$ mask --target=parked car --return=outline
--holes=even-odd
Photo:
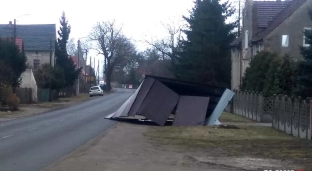
[[[89,91],[89,93],[90,97],[97,96],[103,96],[104,95],[104,91],[99,87],[101,86],[92,86]]]

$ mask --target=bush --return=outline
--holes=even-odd
[[[1,94],[1,104],[3,105],[7,105],[7,101],[8,97],[12,94],[12,88],[8,86],[2,86],[1,88],[0,86]]]
[[[15,111],[18,110],[18,107],[20,103],[20,99],[18,98],[16,94],[10,94],[7,100],[7,102],[6,102],[8,106],[11,111]]]
[[[281,58],[277,54],[268,52],[261,52],[252,59],[250,63],[250,67],[246,69],[245,75],[243,79],[241,90],[246,90],[250,91],[263,92],[264,96],[268,97],[274,95],[272,94],[277,94],[292,95],[294,90],[295,84],[295,64],[293,60],[287,55],[286,55]]]

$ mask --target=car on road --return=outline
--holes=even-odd
[[[89,91],[89,93],[90,97],[97,96],[103,96],[104,95],[104,91],[102,90],[100,86],[92,86]]]

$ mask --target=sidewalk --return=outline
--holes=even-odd
[[[173,148],[169,148],[152,144],[144,134],[149,128],[149,126],[139,125],[135,125],[124,123],[117,123],[114,127],[108,130],[97,138],[88,142],[87,144],[77,149],[72,153],[64,157],[57,162],[44,169],[44,171],[162,171],[160,170],[173,171],[230,171],[227,169],[220,169],[204,165],[200,165],[195,161],[192,160],[187,156]]]
[[[215,127],[174,127],[170,126],[164,127],[140,125],[118,122],[115,126],[104,133],[43,170],[45,171],[140,171],[158,171],[160,170],[173,171],[253,171],[267,169],[290,168],[311,167],[310,161],[312,158],[312,145],[310,142],[302,141],[294,137],[279,132],[266,125],[260,125],[244,118],[238,118],[232,114],[225,114],[220,119],[221,123],[224,122],[232,123],[240,128],[237,129],[227,129]]]
[[[47,102],[35,104],[21,104],[19,107],[19,111],[4,111],[0,112],[0,122],[8,121],[11,120],[23,117],[40,114],[51,111],[56,110],[83,102],[90,99],[89,94],[85,93],[80,94],[80,95],[67,98],[60,98],[59,100],[51,102]]]

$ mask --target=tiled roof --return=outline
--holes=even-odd
[[[39,51],[43,50],[45,51],[50,49],[50,38],[52,38],[52,48],[54,49],[55,42],[56,36],[56,28],[55,24],[37,24],[35,25],[17,25],[16,29],[16,33],[17,37],[19,37],[23,39],[24,43],[24,48],[27,52],[28,50]],[[13,37],[13,25],[5,24],[0,24],[0,37]]]
[[[257,23],[259,28],[266,28],[269,24],[269,22],[273,20],[273,18],[286,8],[291,2],[292,1],[253,1],[253,4],[254,8],[256,11],[255,13],[257,17]]]
[[[276,28],[284,21],[294,13],[298,8],[304,4],[307,0],[293,0],[286,8],[273,18],[273,20],[269,22],[269,23],[268,27],[259,33],[257,33],[259,34],[250,41],[255,42],[261,40],[270,33]]]
[[[240,45],[242,41],[242,37],[241,36],[239,37],[233,41],[230,45],[231,46],[239,46]]]

